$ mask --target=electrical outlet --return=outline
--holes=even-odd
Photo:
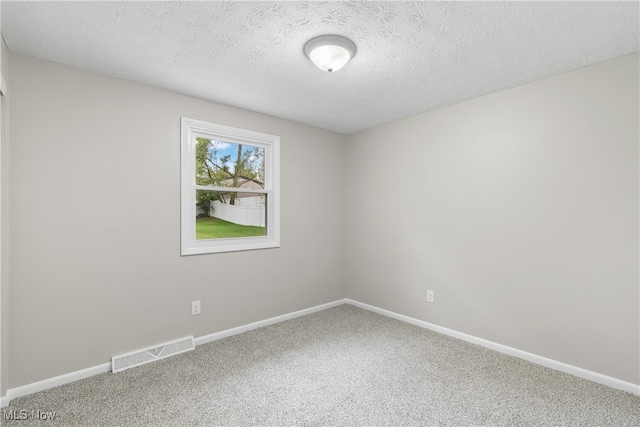
[[[427,290],[427,302],[432,303],[434,303],[434,291],[430,290]]]
[[[192,315],[199,315],[201,312],[201,303],[198,299],[198,301],[193,301],[192,304]]]

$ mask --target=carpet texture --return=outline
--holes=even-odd
[[[115,374],[107,373],[16,399],[4,410],[2,424],[7,427],[36,425],[59,426],[247,426],[262,425],[411,426],[415,425],[460,426],[476,425],[499,426],[640,426],[640,397],[562,373],[349,305],[343,305],[309,315],[251,331],[197,347],[194,351]],[[38,421],[33,411],[56,412],[54,420]],[[26,415],[26,420],[6,420],[7,414]]]

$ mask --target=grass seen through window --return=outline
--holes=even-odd
[[[217,218],[207,217],[196,218],[196,239],[199,240],[211,239],[228,238],[247,237],[264,236],[266,235],[266,231],[265,227],[253,226],[246,226],[232,223]]]

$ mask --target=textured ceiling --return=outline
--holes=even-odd
[[[282,118],[346,134],[634,52],[639,50],[639,2],[222,2],[24,2],[2,1],[2,32],[10,50],[88,70]],[[357,54],[345,68],[332,74],[319,71],[303,54],[304,43],[315,36],[328,33],[345,35],[357,44]]]

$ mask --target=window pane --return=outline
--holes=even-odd
[[[264,188],[265,164],[264,165],[265,148],[246,144],[241,144],[200,137],[196,137],[195,164],[196,184],[248,188]]]
[[[196,224],[195,228],[196,240],[265,236],[267,232],[266,227],[266,215],[267,195],[262,193],[224,192],[196,190]]]
[[[279,208],[280,170],[280,140],[279,136],[181,117],[181,255],[192,255],[273,248],[280,248],[280,212]]]

